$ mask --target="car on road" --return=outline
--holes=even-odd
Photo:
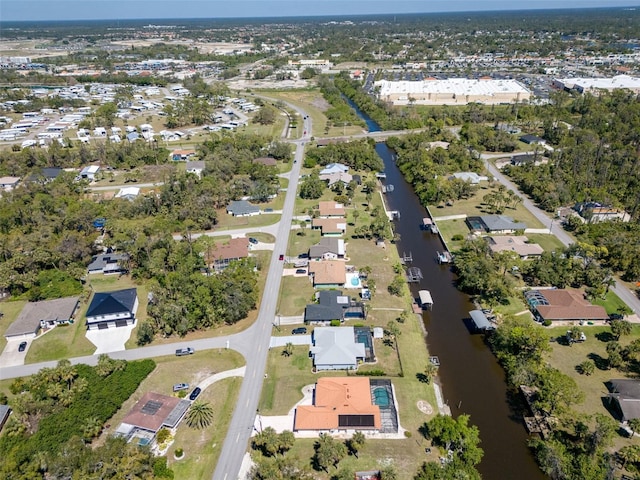
[[[27,346],[27,343],[28,342],[24,341],[20,343],[18,349],[19,352],[24,352]]]
[[[176,350],[176,356],[180,356],[189,355],[193,354],[195,351],[193,348],[189,347],[185,348],[181,348]]]
[[[248,239],[251,244],[255,244],[254,245],[259,243],[257,239],[252,237],[248,237],[250,238]]]
[[[305,274],[307,273],[306,269],[297,269],[295,273],[298,274]]]
[[[198,397],[201,392],[201,388],[197,387],[191,392],[191,393],[189,396],[189,400],[193,401]]]
[[[284,260],[284,255],[282,254],[279,255],[279,260],[282,261]]]
[[[179,391],[186,390],[189,388],[189,384],[187,383],[179,383],[173,385],[173,392],[177,392]]]
[[[308,328],[304,327],[293,328],[292,333],[294,335],[298,335],[305,334],[307,333],[307,329]]]

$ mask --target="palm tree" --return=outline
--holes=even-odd
[[[347,440],[347,447],[352,454],[358,459],[358,454],[359,450],[363,447],[366,441],[365,435],[361,432],[355,432],[351,439]]]
[[[83,422],[82,431],[82,435],[84,440],[89,441],[93,438],[98,436],[102,430],[103,424],[101,420],[97,417],[93,416],[88,418]]]
[[[427,383],[431,383],[433,379],[437,374],[438,370],[438,367],[434,364],[430,362],[426,365],[424,372],[424,373]]]
[[[188,426],[195,429],[202,429],[208,427],[212,422],[214,415],[213,407],[207,402],[201,402],[199,401],[192,404],[186,416],[185,420]]]

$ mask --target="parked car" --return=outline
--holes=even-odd
[[[176,350],[176,356],[180,356],[189,355],[193,354],[195,351],[193,348],[189,347],[185,348],[181,348]]]
[[[25,341],[24,341],[19,344],[18,352],[24,352],[27,346],[27,342]]]
[[[307,273],[306,269],[297,269],[295,273],[298,274],[305,274]]]
[[[189,388],[189,384],[187,383],[179,383],[173,385],[173,392],[177,392],[182,390],[186,390]]]
[[[249,237],[249,242],[252,244],[257,244],[259,243],[257,239],[252,237]]]
[[[309,258],[309,254],[307,253],[302,253],[298,255],[298,258],[303,259],[307,259]]]
[[[284,260],[284,255],[282,254],[279,255],[279,260],[282,261]]]
[[[307,332],[307,328],[305,327],[297,327],[292,330],[292,334],[295,335],[306,334]]]
[[[189,396],[189,400],[193,401],[194,400],[198,397],[201,392],[201,388],[197,387],[191,392],[191,393]]]

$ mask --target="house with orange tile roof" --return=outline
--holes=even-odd
[[[188,160],[196,154],[195,150],[180,149],[176,149],[171,152],[171,159],[174,161],[186,161]]]
[[[318,208],[320,217],[322,218],[337,217],[345,217],[345,210],[344,205],[333,201],[321,201]]]
[[[341,236],[345,234],[347,225],[345,218],[313,218],[311,228],[321,230],[321,236]]]
[[[239,238],[233,238],[227,241],[221,242],[209,248],[205,253],[205,262],[217,272],[224,270],[232,261],[239,260],[249,257],[249,240],[245,237],[241,237]]]
[[[609,318],[605,309],[601,306],[592,304],[586,299],[581,291],[572,289],[549,289],[545,290],[532,290],[525,293],[525,297],[535,316],[542,321],[604,321]]]
[[[334,260],[336,261],[314,261],[309,263],[308,269],[313,281],[313,286],[317,288],[335,288],[342,287],[346,282],[346,264],[342,261]]]
[[[382,425],[380,407],[374,404],[370,381],[368,377],[326,377],[318,379],[315,388],[314,405],[301,405],[296,408],[294,423],[294,431],[316,431],[320,432],[351,431],[360,431],[379,432]]]

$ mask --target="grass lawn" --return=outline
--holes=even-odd
[[[3,350],[7,342],[4,336],[5,332],[11,323],[15,320],[26,303],[26,301],[5,301],[0,304],[0,351]]]
[[[524,235],[526,235],[530,243],[537,243],[542,247],[544,251],[555,251],[564,247],[562,243],[555,235],[545,234],[532,234],[528,233]]]
[[[292,230],[289,236],[289,239],[287,251],[287,256],[296,256],[302,253],[307,253],[311,246],[318,243],[321,238],[321,234],[320,230],[310,228],[310,222],[304,222],[307,223],[309,228],[304,228],[304,234],[302,234],[301,230]]]
[[[437,225],[450,251],[455,252],[461,248],[466,238],[470,235],[470,231],[464,219],[453,219],[451,220],[447,220],[437,221]],[[461,235],[463,240],[452,240],[455,235]]]
[[[284,316],[289,316],[302,315],[307,304],[312,303],[315,290],[312,285],[307,276],[284,276],[282,280],[280,298],[277,314]]]
[[[603,306],[608,314],[614,313],[618,313],[622,309],[628,308],[624,302],[612,291],[609,291],[604,299],[598,297],[593,299],[592,304]]]
[[[192,430],[183,421],[178,428],[174,442],[167,455],[169,465],[176,472],[176,479],[208,478],[212,475],[231,417],[242,379],[238,377],[217,382],[202,392],[199,399],[210,403],[216,413],[214,424],[203,430]],[[192,388],[212,374],[240,367],[245,363],[240,354],[229,350],[211,350],[198,352],[188,357],[167,356],[156,358],[157,367],[140,385],[134,394],[124,403],[122,407],[109,421],[109,426],[103,435],[113,434],[123,418],[144,393],[151,391],[173,396],[172,387],[174,383],[185,382],[190,384]],[[173,455],[174,450],[180,447],[184,449],[186,455],[180,460],[174,460]]]

